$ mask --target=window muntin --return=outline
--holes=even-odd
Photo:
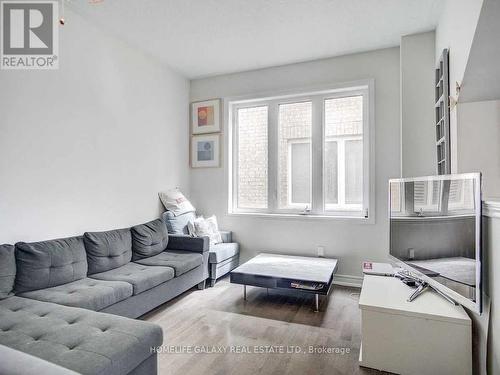
[[[239,101],[228,100],[229,117],[232,122],[230,128],[232,139],[230,151],[231,163],[229,212],[284,214],[296,213],[318,215],[358,217],[368,218],[369,199],[373,193],[370,189],[369,132],[369,111],[371,107],[368,95],[370,89],[367,85],[350,89],[328,90],[306,95],[294,95],[257,99],[246,99]],[[268,106],[268,202],[266,208],[248,209],[239,205],[237,200],[239,185],[237,176],[238,164],[238,143],[236,135],[238,131],[238,118],[235,114],[240,108]],[[286,139],[284,129],[286,124],[300,124],[300,132]],[[299,118],[292,121],[292,113]],[[338,113],[340,107],[344,112]],[[309,182],[305,176],[310,176]]]

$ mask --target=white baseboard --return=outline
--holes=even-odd
[[[334,277],[333,284],[337,285],[353,287],[361,288],[363,280],[363,277],[359,276],[345,275],[335,274]]]

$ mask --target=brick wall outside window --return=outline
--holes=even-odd
[[[266,208],[268,200],[268,172],[267,168],[268,160],[268,111],[266,106],[239,109],[238,114],[238,157],[239,161],[238,170],[238,206],[242,208]]]

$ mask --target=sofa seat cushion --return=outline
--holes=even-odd
[[[51,302],[67,306],[78,307],[96,311],[103,309],[113,304],[132,296],[133,292],[132,285],[126,282],[118,281],[102,281],[89,278],[86,278],[81,280],[51,288],[44,289],[18,294],[19,296],[47,302]]]
[[[221,244],[211,245],[209,252],[209,263],[219,263],[223,261],[233,257],[239,254],[239,243],[219,243]]]
[[[133,287],[133,294],[135,295],[141,293],[173,278],[174,278],[174,270],[170,267],[155,267],[134,263],[129,263],[121,267],[105,272],[92,275],[89,277],[101,280],[112,281],[122,281],[130,283]]]
[[[21,242],[16,244],[15,254],[17,267],[17,273],[15,283],[15,288],[16,293],[54,287],[60,285],[68,283],[85,278],[88,270],[87,261],[87,257],[82,236],[74,237],[30,243]]]
[[[135,226],[131,228],[132,238],[132,246],[133,252],[132,259],[135,260],[153,256],[159,254],[167,248],[168,242],[168,233],[164,222],[160,218],[147,223]]]
[[[16,264],[14,250],[16,249],[11,245],[6,244],[4,245],[0,245],[0,299],[6,298],[12,294],[16,272]]]
[[[163,266],[172,267],[175,271],[175,276],[177,277],[199,266],[203,263],[203,258],[202,254],[178,250],[168,250],[170,251],[165,251],[155,256],[135,261],[136,263],[149,266]]]
[[[84,243],[87,254],[88,266],[88,274],[93,274],[107,271],[124,265],[130,262],[132,257],[132,241],[130,228],[122,229],[101,232],[86,232],[84,235]]]
[[[162,331],[160,327],[150,323],[78,308],[73,308],[14,296],[0,301],[0,344],[46,360],[85,375],[108,375],[127,374],[151,355],[151,347],[156,347],[162,344]]]

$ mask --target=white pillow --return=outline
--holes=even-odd
[[[206,220],[210,227],[211,235],[211,240],[213,236],[214,244],[222,243],[222,237],[219,231],[218,226],[217,220],[215,215],[213,215],[207,219]]]
[[[217,228],[217,222],[215,216],[210,217],[209,219],[205,219],[201,216],[195,219],[192,223],[191,227],[195,236],[200,237],[206,236],[209,237],[210,243],[211,246],[222,242],[221,236]]]
[[[194,221],[189,221],[187,225],[188,231],[189,236],[194,237],[196,237],[196,230],[194,225]]]
[[[195,235],[200,237],[203,236],[210,236],[210,227],[208,223],[203,216],[199,216],[193,221],[194,231]]]
[[[159,197],[165,208],[170,211],[176,216],[189,212],[194,212],[195,209],[188,199],[177,189],[173,189],[163,192],[159,192]]]

